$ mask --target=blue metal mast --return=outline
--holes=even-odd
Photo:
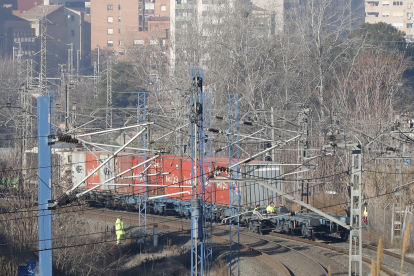
[[[209,264],[204,253],[208,252],[205,247],[205,216],[204,212],[205,202],[205,167],[205,138],[204,133],[205,121],[203,86],[203,73],[202,69],[191,69],[191,94],[190,109],[191,135],[190,139],[191,157],[191,183],[192,187],[191,192],[191,275],[204,275],[204,273],[209,273],[208,266],[206,271],[206,264]]]
[[[51,199],[51,146],[48,144],[51,130],[50,123],[50,97],[39,97],[37,100],[37,115],[38,159],[38,218],[39,260],[39,276],[52,276],[52,214],[51,210],[48,210],[48,204]]]
[[[138,186],[138,199],[139,223],[139,238],[145,237],[147,233],[147,190],[145,186]],[[138,124],[143,124],[147,122],[146,106],[147,106],[147,92],[138,92],[138,104],[137,108]],[[138,148],[147,149],[147,130],[142,135],[138,136]],[[138,167],[138,173],[142,174],[140,180],[139,184],[146,184],[145,171],[145,166],[140,166],[142,167]],[[146,152],[139,152],[137,158],[138,156],[138,164],[146,160]],[[142,126],[138,126],[138,132],[145,128]]]
[[[228,134],[229,142],[229,167],[239,162],[239,117],[238,94],[229,94],[228,98],[229,100],[229,136]],[[240,248],[239,244],[240,238],[240,228],[239,215],[229,219],[230,251],[229,261],[230,269],[230,276],[236,275],[240,275]],[[235,182],[229,184],[229,206],[230,210],[234,209],[238,215],[240,212],[240,192],[239,183]],[[230,178],[238,178],[240,174],[240,167],[236,166],[230,170],[229,175]]]

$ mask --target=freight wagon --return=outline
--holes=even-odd
[[[145,167],[139,167],[105,185],[101,186],[85,196],[90,205],[128,210],[138,210],[146,190],[147,204],[147,212],[159,215],[171,215],[189,218],[191,211],[190,197],[191,183],[191,159],[187,157],[164,155],[155,159]],[[280,231],[291,234],[301,234],[306,237],[314,239],[315,233],[340,233],[342,238],[347,238],[347,230],[324,218],[313,214],[293,214],[286,207],[282,207],[276,216],[265,216],[260,219],[251,213],[240,216],[240,222],[254,232],[263,233],[270,231]],[[229,182],[208,182],[216,168],[228,168],[228,158],[213,158],[207,160],[203,167],[206,189],[211,192],[211,201],[204,206],[207,214],[212,214],[211,221],[222,222],[226,218],[236,215],[236,210],[229,207]],[[257,183],[253,182],[241,182],[234,190],[239,196],[241,211],[253,210],[256,205],[265,207],[272,201],[282,206],[285,202],[281,196]],[[89,189],[142,162],[144,157],[125,153],[117,156],[85,181],[83,189]],[[251,162],[240,166],[240,177],[265,180],[271,186],[283,191],[282,166],[269,162]],[[80,182],[102,162],[111,156],[108,152],[72,152],[72,181],[75,185]],[[347,217],[336,216],[340,220],[349,221]],[[227,176],[225,171],[220,176]],[[154,155],[147,155],[146,158],[150,158]]]

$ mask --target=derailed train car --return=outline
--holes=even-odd
[[[153,214],[178,216],[189,218],[191,212],[190,193],[192,181],[191,172],[191,159],[186,157],[167,155],[160,156],[145,166],[138,167],[119,177],[114,177],[144,161],[144,157],[123,153],[113,158],[103,167],[86,179],[83,189],[89,189],[101,185],[85,196],[90,205],[128,210],[138,210],[145,196],[147,212]],[[211,203],[203,207],[208,210],[207,214],[212,214],[211,221],[222,222],[228,217],[236,215],[236,208],[230,208],[229,189],[233,189],[239,197],[240,203],[240,222],[254,232],[263,234],[270,231],[279,231],[291,234],[301,234],[308,238],[314,239],[315,233],[339,233],[343,239],[347,238],[347,230],[320,216],[304,213],[292,214],[285,205],[284,199],[273,190],[266,188],[254,181],[239,183],[235,186],[230,187],[228,182],[210,182],[209,179],[216,168],[228,168],[228,158],[213,158],[206,160],[211,166],[207,163],[203,165],[203,172],[206,188],[211,194]],[[261,179],[277,189],[283,191],[282,166],[269,162],[251,162],[240,166],[239,176],[243,178]],[[80,182],[98,167],[101,163],[111,156],[108,152],[72,152],[72,181],[74,185]],[[271,216],[264,215],[260,219],[246,210],[252,210],[257,205],[264,207],[272,201],[279,205],[278,214]],[[342,221],[347,221],[346,217],[336,216]],[[227,176],[227,172],[222,172],[219,176]],[[146,155],[147,160],[154,155]]]

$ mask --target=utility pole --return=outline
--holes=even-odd
[[[47,30],[48,20],[46,17],[45,12],[43,12],[43,16],[40,20],[40,32],[41,48],[40,52],[41,58],[40,66],[39,81],[39,86],[40,94],[43,95],[47,95],[47,72],[46,68],[47,62],[46,64],[47,48]]]
[[[29,102],[27,87],[23,86],[19,89],[21,99],[22,117],[22,150],[21,148],[22,154],[22,158],[21,162],[22,172],[23,176],[25,176],[27,172],[26,171],[27,157],[26,153],[28,146],[28,142],[27,138],[29,137],[29,118],[30,120],[29,113]]]
[[[73,43],[71,43],[67,45],[70,45],[70,49],[68,49],[68,67],[67,65],[69,75],[70,75],[69,79],[72,79],[73,73]]]
[[[403,189],[396,189],[396,187],[401,187],[402,183],[402,168],[403,154],[399,153],[400,149],[399,135],[401,122],[400,120],[400,116],[396,114],[394,125],[394,130],[395,134],[392,134],[392,137],[397,136],[393,139],[394,143],[393,161],[394,161],[394,190],[393,194],[392,217],[391,244],[394,244],[396,239],[401,239],[403,236],[403,227],[404,215],[402,198],[403,196]]]
[[[240,194],[241,190],[238,182],[229,183],[229,208],[236,210],[236,217],[230,217],[229,222],[230,251],[229,260],[230,276],[240,275],[240,223],[238,214],[240,213]],[[229,104],[229,133],[228,137],[229,141],[229,168],[233,167],[229,173],[230,178],[240,178],[240,166],[233,166],[239,163],[239,99],[238,94],[231,94],[228,96]]]
[[[48,144],[51,130],[50,123],[50,97],[39,97],[37,100],[37,104],[38,110],[37,114],[38,122],[37,120],[38,129],[37,133],[38,149],[38,225],[39,229],[38,233],[39,255],[39,275],[44,276],[52,276],[52,212],[47,207],[51,200],[51,148]]]
[[[147,189],[145,185],[147,184],[146,177],[146,165],[138,167],[138,173],[141,177],[139,183],[143,185],[138,187],[138,202],[139,230],[139,238],[140,240],[147,235]],[[147,120],[147,114],[146,110],[147,104],[147,93],[143,92],[138,92],[138,104],[137,109],[138,125],[146,124]],[[138,148],[147,149],[147,128],[143,126],[138,126],[138,133],[143,130],[146,130],[142,135],[137,138],[138,142]],[[138,152],[138,164],[139,164],[147,160],[146,152]]]
[[[94,97],[97,98],[98,94],[98,90],[99,80],[97,72],[97,65],[95,61],[94,63],[94,74],[93,78],[94,84]]]
[[[352,152],[352,161],[350,189],[351,189],[350,206],[350,225],[351,227],[349,241],[349,271],[348,275],[357,275],[362,276],[362,215],[362,159],[362,148],[358,148],[354,147],[356,148]],[[355,242],[358,241],[358,244]]]
[[[308,122],[309,108],[304,108],[299,115],[299,124],[301,128],[301,137],[298,142],[299,142],[299,164],[302,164],[300,170],[304,171],[308,168],[304,165],[307,160],[307,151],[309,147],[308,138]],[[297,177],[301,179],[301,201],[304,201],[302,197],[306,196],[306,203],[309,204],[309,184],[307,178],[307,174],[308,173],[304,172]],[[306,194],[304,191],[306,185]]]
[[[107,84],[107,97],[106,116],[106,128],[108,129],[112,128],[112,82],[112,65],[110,60],[108,60],[107,63],[107,74],[106,78]]]
[[[70,86],[70,83],[66,83],[65,86],[65,132],[68,133],[69,131],[69,118],[70,114],[69,107],[70,109],[69,104]]]
[[[275,131],[274,126],[275,128],[274,115],[274,110],[272,106],[271,109],[271,123],[272,127],[271,132],[271,138],[273,143],[275,140]],[[272,162],[276,162],[275,156],[276,150],[272,150],[271,152]],[[282,199],[283,201],[283,196]]]

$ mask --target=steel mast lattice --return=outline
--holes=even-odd
[[[240,194],[239,183],[235,182],[229,184],[229,206],[230,210],[235,209],[237,214],[232,214],[232,216],[229,220],[230,242],[230,257],[229,255],[230,276],[236,275],[240,275],[240,248],[239,244],[240,238],[240,227],[239,216],[233,216],[240,213]],[[239,163],[239,119],[238,94],[231,94],[228,96],[229,102],[229,136],[228,134],[229,142],[229,168],[233,165]],[[234,166],[229,172],[229,178],[239,178],[240,174],[240,166]]]
[[[139,223],[139,238],[145,237],[147,233],[147,190],[145,186],[138,186],[138,199]],[[138,92],[138,105],[137,109],[138,123],[140,125],[145,124],[147,121],[146,107],[147,107],[147,92]],[[145,149],[147,148],[147,130],[142,135],[138,137],[138,148]],[[139,184],[146,185],[145,166],[138,167],[138,172],[141,177],[137,179],[139,179]],[[138,152],[138,164],[144,162],[146,159],[146,152]],[[138,132],[139,132],[146,127],[140,126],[138,128]]]
[[[206,188],[205,181],[206,177],[205,173],[208,168],[205,161],[206,147],[206,143],[211,155],[211,144],[209,144],[210,139],[205,136],[204,128],[211,123],[211,111],[205,109],[211,106],[211,95],[210,98],[210,103],[205,103],[206,96],[203,93],[203,73],[202,69],[191,69],[191,88],[190,111],[191,133],[190,139],[191,161],[191,258],[191,276],[209,274],[210,266],[209,259],[211,259],[211,225],[207,227],[208,224],[205,212],[210,212],[206,200],[211,201],[211,191]]]

